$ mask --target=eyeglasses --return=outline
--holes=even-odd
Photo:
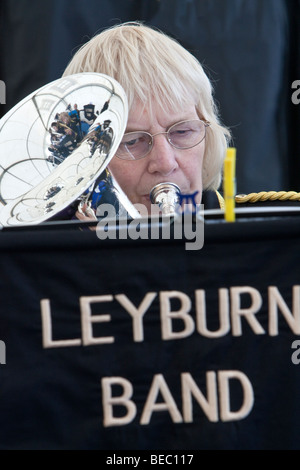
[[[190,149],[201,143],[206,138],[206,130],[211,124],[198,119],[194,120],[181,121],[173,125],[165,132],[160,132],[153,135],[145,131],[125,133],[116,153],[117,157],[124,160],[138,160],[144,158],[151,150],[153,146],[153,138],[158,135],[165,134],[170,145],[178,149]]]

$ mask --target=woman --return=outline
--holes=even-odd
[[[216,191],[220,185],[224,158],[230,137],[230,131],[221,125],[213,96],[212,86],[199,61],[177,42],[162,32],[138,22],[131,22],[117,25],[98,34],[78,50],[64,72],[64,76],[84,72],[93,72],[102,73],[112,77],[120,83],[127,95],[129,112],[126,130],[119,148],[109,165],[109,170],[129,199],[134,204],[143,204],[149,212],[151,204],[149,195],[152,188],[159,183],[168,182],[177,184],[184,195],[198,192],[196,203],[203,202],[203,191]],[[84,219],[83,215],[79,213],[78,218]]]

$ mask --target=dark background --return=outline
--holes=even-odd
[[[300,139],[299,135],[300,107],[292,103],[292,83],[300,78],[299,41],[300,27],[300,0],[85,0],[0,0],[0,79],[6,82],[6,104],[0,104],[0,117],[29,93],[49,82],[60,77],[75,51],[97,32],[116,23],[132,20],[142,20],[147,24],[157,26],[175,38],[199,59],[214,84],[215,96],[220,108],[222,121],[232,129],[237,153],[237,192],[242,193],[275,190],[291,190],[300,191]]]

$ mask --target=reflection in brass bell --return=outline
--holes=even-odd
[[[79,202],[108,166],[116,151],[126,129],[128,114],[128,104],[125,92],[120,84],[111,77],[96,72],[83,72],[58,79],[39,88],[26,97],[0,119],[0,224],[4,227],[11,227],[23,225],[35,225],[52,219],[77,201]],[[131,215],[136,213],[133,204],[128,203],[124,209]],[[122,207],[123,192],[118,188],[116,196]]]
[[[180,201],[180,188],[176,184],[169,182],[160,183],[153,187],[150,193],[150,200],[152,204],[157,204],[161,210],[164,215],[171,215],[175,213],[178,205]]]

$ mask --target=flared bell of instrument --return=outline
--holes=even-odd
[[[42,87],[25,98],[7,113],[0,121],[0,223],[5,227],[41,223],[55,216],[86,192],[106,168],[117,149],[124,133],[128,116],[127,98],[121,85],[111,77],[97,73],[81,73],[61,78]]]

